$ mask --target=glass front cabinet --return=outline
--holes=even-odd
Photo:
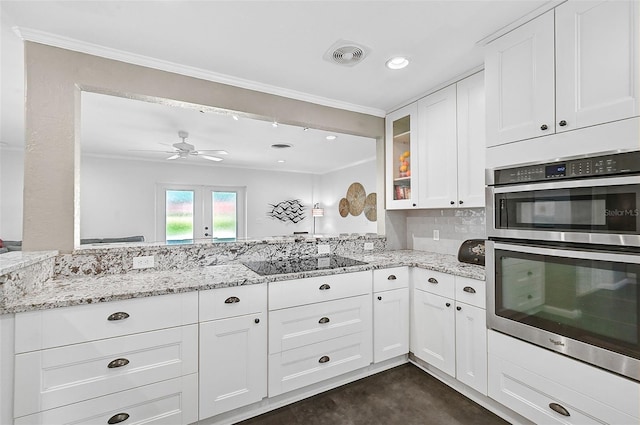
[[[386,209],[408,209],[417,207],[418,184],[417,167],[412,167],[412,154],[417,152],[417,102],[388,114],[385,121],[386,137]]]

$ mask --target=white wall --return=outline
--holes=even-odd
[[[365,189],[367,195],[376,192],[376,161],[373,159],[364,163],[319,176],[316,185],[318,194],[317,199],[324,211],[324,217],[316,219],[316,233],[332,234],[343,233],[377,233],[377,223],[369,221],[363,213],[358,216],[347,215],[347,217],[341,217],[338,210],[339,199],[346,197],[346,193],[350,185],[355,182],[361,183]],[[377,196],[384,196],[384,194],[377,194]]]
[[[23,216],[22,218],[23,204],[23,195],[24,153],[21,151],[9,151],[5,149],[0,149],[0,239],[7,240],[21,240],[22,236]]]

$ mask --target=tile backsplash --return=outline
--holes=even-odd
[[[485,208],[468,208],[466,209],[446,209],[412,210],[407,213],[406,221],[407,237],[407,248],[411,249],[456,255],[462,242],[468,239],[486,239],[485,218]],[[439,240],[434,240],[434,230],[439,233]]]

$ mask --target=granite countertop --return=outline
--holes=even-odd
[[[17,251],[11,251],[0,255],[0,276],[48,259],[53,258],[58,254],[58,251],[35,251],[31,252]]]
[[[455,255],[449,255],[407,250],[367,254],[347,255],[348,257],[366,262],[368,264],[307,272],[261,276],[250,270],[239,262],[182,270],[137,272],[96,276],[60,277],[47,280],[40,291],[27,294],[15,300],[5,300],[4,305],[0,304],[0,314],[39,310],[159,295],[279,281],[400,266],[413,266],[480,280],[485,278],[484,267],[460,263]]]

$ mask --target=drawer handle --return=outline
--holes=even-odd
[[[438,280],[432,277],[428,279],[428,282],[433,284],[437,284],[439,283]]]
[[[329,356],[323,356],[319,359],[319,363],[326,363],[330,361],[330,360]]]
[[[322,284],[319,288],[319,290],[329,290],[331,288],[330,285],[326,284]]]
[[[469,286],[465,286],[462,291],[472,294],[476,293],[476,290],[473,288]]]
[[[319,321],[320,325],[321,324],[329,323],[330,321],[331,320],[327,317],[322,317]]]
[[[130,416],[129,414],[125,413],[119,413],[115,415],[114,415],[109,419],[107,423],[110,424],[117,424],[126,421]]]
[[[125,358],[119,358],[110,362],[107,367],[111,369],[125,366],[129,364],[129,360]]]
[[[553,402],[549,404],[549,408],[550,408],[557,413],[558,413],[564,416],[569,417],[570,415],[566,408],[565,408],[561,405]]]
[[[237,297],[233,296],[226,299],[225,302],[227,304],[239,303],[240,301],[241,300]]]
[[[450,307],[452,305],[448,302],[444,305],[446,305],[446,307]]]
[[[117,312],[108,316],[107,320],[110,321],[117,321],[126,319],[130,317],[130,316],[128,313],[124,312]]]
[[[393,275],[389,275],[387,279],[390,280],[396,280],[397,278],[396,276],[392,274]]]

